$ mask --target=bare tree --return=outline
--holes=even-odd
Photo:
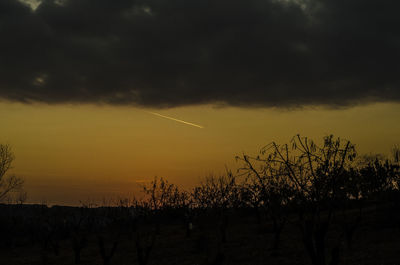
[[[313,265],[326,265],[326,237],[336,206],[337,201],[341,200],[345,192],[344,179],[348,178],[348,172],[356,156],[355,146],[348,141],[344,141],[339,138],[335,139],[332,135],[325,137],[322,145],[318,145],[308,138],[296,135],[289,144],[279,145],[274,142],[264,147],[261,152],[254,160],[262,163],[261,172],[254,169],[252,162],[245,155],[242,159],[247,164],[247,171],[253,172],[264,189],[266,189],[264,178],[265,174],[279,180],[278,176],[284,177],[284,185],[271,185],[281,191],[282,186],[289,190],[293,190],[293,206],[297,210],[299,218],[298,223],[303,236],[303,242],[310,257]],[[332,258],[330,264],[338,264],[338,246],[332,249]],[[274,192],[271,194],[280,194]]]
[[[141,233],[138,231],[136,231],[135,240],[137,257],[139,265],[147,265],[150,257],[151,252],[155,244],[156,238],[156,233]]]
[[[177,202],[179,192],[177,185],[171,184],[166,180],[162,178],[158,179],[156,176],[153,181],[151,181],[150,185],[144,185],[143,188],[144,193],[148,196],[148,201],[154,211],[156,212],[160,211],[177,206],[178,200]]]
[[[245,155],[241,157],[237,156],[236,159],[240,161],[244,162],[243,167],[237,171],[246,177],[246,181],[244,185],[244,190],[248,195],[242,198],[242,200],[246,200],[246,204],[255,207],[259,224],[263,224],[263,222],[267,221],[264,217],[268,217],[272,220],[273,226],[274,237],[271,249],[273,250],[275,255],[279,247],[280,235],[288,220],[288,206],[294,194],[294,190],[284,171],[281,167],[278,170],[269,164],[259,156],[253,157]]]
[[[24,182],[22,178],[12,175],[6,176],[6,174],[11,168],[12,162],[14,161],[15,157],[12,151],[10,146],[6,144],[0,144],[0,201],[4,200],[11,192],[17,191],[22,189]]]
[[[227,232],[230,210],[238,208],[240,204],[240,197],[241,193],[235,176],[229,171],[227,171],[226,175],[222,175],[217,177],[212,175],[207,178],[198,186],[194,188],[192,195],[195,205],[201,209],[211,210],[211,212],[216,214],[218,227],[220,238],[220,243],[227,243]]]
[[[160,233],[160,220],[163,213],[168,210],[178,206],[179,200],[179,191],[177,185],[171,184],[166,180],[162,178],[158,179],[156,176],[153,181],[151,181],[150,185],[143,185],[143,191],[147,196],[146,200],[149,205],[150,206],[155,217],[156,227],[156,232],[158,236]]]

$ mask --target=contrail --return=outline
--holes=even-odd
[[[189,125],[199,128],[204,128],[203,126],[188,122],[181,120],[166,116],[162,115],[158,113],[147,111],[145,112],[147,112],[154,115],[164,118],[179,122]]]

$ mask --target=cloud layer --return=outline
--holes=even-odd
[[[342,106],[379,101],[400,101],[400,75],[399,71],[400,47],[400,1],[384,0],[146,0],[43,0],[35,10],[16,0],[0,0],[0,98],[13,101],[28,102],[36,101],[51,103],[95,103],[126,104],[156,107],[166,107],[212,103],[242,106],[288,107],[310,105]]]

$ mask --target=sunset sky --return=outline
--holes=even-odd
[[[235,162],[235,156],[243,153],[254,154],[271,141],[286,143],[297,133],[318,140],[329,133],[355,142],[359,153],[389,153],[392,146],[400,143],[400,66],[399,2],[363,0],[249,0],[245,1],[177,0],[1,0],[0,5],[0,143],[10,144],[16,157],[11,173],[24,177],[29,202],[47,202],[53,204],[76,204],[83,200],[137,193],[140,184],[158,176],[185,187],[190,187],[209,174],[223,174],[226,167],[234,169],[241,165]]]

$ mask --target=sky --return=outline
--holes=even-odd
[[[225,168],[236,168],[235,156],[243,153],[254,154],[271,141],[287,142],[297,133],[317,140],[330,133],[352,141],[361,153],[388,153],[393,145],[399,143],[400,83],[398,62],[400,58],[399,3],[395,1],[349,0],[274,0],[222,1],[202,0],[1,0],[0,5],[0,143],[10,143],[16,156],[13,173],[25,178],[29,201],[63,204],[75,204],[80,200],[136,192],[140,184],[159,175],[187,188],[207,175],[224,173]]]

